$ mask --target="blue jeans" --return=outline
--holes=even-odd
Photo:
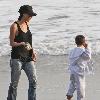
[[[29,82],[28,96],[28,100],[36,100],[36,71],[35,66],[33,61],[27,62],[22,62],[18,59],[12,59],[10,60],[11,72],[11,82],[9,87],[7,100],[16,100],[17,93],[17,89],[19,80],[21,73],[22,68],[25,72],[28,78]]]

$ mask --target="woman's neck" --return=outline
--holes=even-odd
[[[26,23],[26,20],[22,18],[21,20],[18,20],[19,24],[21,25]]]

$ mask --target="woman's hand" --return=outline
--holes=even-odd
[[[25,43],[25,47],[27,50],[31,50],[32,49],[31,45],[27,42]]]
[[[37,59],[36,54],[37,53],[33,52],[32,57],[32,58],[35,63]]]
[[[20,46],[21,45],[25,46],[26,45],[25,42],[20,42]]]

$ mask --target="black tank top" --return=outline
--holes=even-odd
[[[24,48],[26,47],[22,46],[18,46],[16,47],[12,47],[11,54],[11,58],[14,59],[27,59],[28,61],[32,60],[32,51],[34,50],[28,50]],[[22,31],[18,23],[17,22],[13,22],[17,24],[18,30],[18,35],[15,36],[14,42],[20,43],[21,42],[28,42],[32,47],[32,35],[27,24],[27,23],[26,21],[27,28],[27,32],[26,33]]]

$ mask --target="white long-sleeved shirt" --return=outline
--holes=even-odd
[[[91,49],[89,48],[75,47],[76,48],[72,49],[69,55],[69,69],[72,74],[76,73],[82,75],[83,75],[87,72],[89,72],[89,69],[91,68],[88,68],[93,66],[89,66],[89,64],[91,57]]]

